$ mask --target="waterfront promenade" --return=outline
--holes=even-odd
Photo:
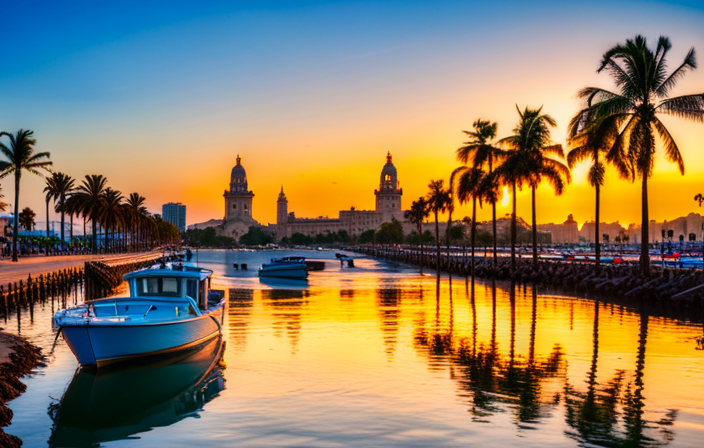
[[[152,257],[162,253],[159,251],[150,251],[146,252],[121,254],[77,255],[45,256],[32,256],[20,258],[18,262],[12,262],[9,257],[0,262],[0,284],[5,284],[21,280],[25,281],[29,275],[35,276],[69,268],[81,266],[87,261],[104,261],[117,262],[130,260],[134,260],[145,257]]]

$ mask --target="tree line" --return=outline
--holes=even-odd
[[[508,136],[497,140],[497,123],[481,119],[474,121],[472,131],[463,131],[469,140],[456,150],[456,158],[462,165],[451,172],[448,185],[443,179],[429,181],[427,194],[414,202],[405,214],[406,219],[420,227],[432,213],[435,219],[437,260],[440,256],[439,214],[446,213],[451,224],[455,202],[472,205],[470,237],[472,249],[472,272],[474,267],[474,250],[476,239],[476,207],[486,203],[492,206],[493,262],[497,264],[496,231],[496,206],[499,188],[508,187],[511,191],[512,204],[510,241],[512,270],[516,268],[517,219],[516,212],[517,190],[527,188],[531,190],[532,214],[531,218],[533,263],[537,266],[538,256],[537,245],[536,188],[546,181],[559,196],[571,181],[571,170],[579,163],[590,162],[587,180],[595,190],[595,235],[599,235],[600,207],[600,189],[604,185],[607,164],[614,167],[620,178],[632,182],[641,181],[641,245],[640,268],[643,275],[649,275],[649,228],[648,181],[651,177],[656,153],[656,135],[667,160],[678,165],[679,172],[684,175],[684,161],[676,142],[658,116],[669,115],[702,123],[704,119],[704,93],[670,97],[670,91],[687,72],[697,67],[694,47],[689,51],[680,65],[668,74],[666,57],[672,46],[668,37],[659,37],[654,49],[649,47],[645,37],[639,35],[623,44],[618,44],[604,53],[597,72],[606,72],[614,80],[615,90],[587,86],[577,93],[584,102],[582,109],[569,121],[567,150],[551,140],[550,129],[556,126],[556,119],[538,109],[516,107],[519,116],[517,125]],[[600,265],[600,243],[596,237],[595,256],[597,271]]]
[[[9,145],[0,140],[0,151],[7,160],[0,160],[0,179],[14,175],[15,190],[12,241],[12,260],[17,262],[18,232],[20,225],[28,230],[33,230],[35,213],[27,207],[20,213],[20,189],[22,173],[45,176],[44,194],[46,206],[46,239],[50,238],[49,220],[50,204],[61,217],[61,225],[59,245],[61,250],[67,250],[65,230],[66,218],[70,219],[68,247],[86,246],[86,225],[90,222],[92,231],[89,249],[92,253],[103,252],[137,251],[179,241],[180,232],[174,225],[165,221],[158,215],[150,215],[145,205],[146,198],[135,192],[126,197],[121,192],[110,187],[106,176],[93,174],[85,176],[77,186],[75,178],[61,172],[53,172],[49,152],[35,152],[36,141],[31,130],[20,129],[15,134],[0,131],[0,138],[7,137]],[[73,218],[83,219],[83,241],[79,242],[73,233]],[[5,211],[9,204],[0,201],[0,211]],[[97,237],[102,233],[102,241]]]

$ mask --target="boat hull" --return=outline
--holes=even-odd
[[[195,346],[221,334],[221,327],[224,315],[224,305],[197,317],[177,321],[134,324],[96,324],[88,323],[62,326],[64,338],[81,365],[100,367],[111,363],[127,361],[137,358],[179,351]]]
[[[296,279],[306,279],[308,276],[308,272],[306,269],[305,264],[301,266],[278,266],[266,268],[261,268],[259,271],[259,276],[262,277],[285,278]]]

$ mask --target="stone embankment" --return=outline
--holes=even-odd
[[[532,259],[517,259],[516,272],[511,272],[511,262],[509,257],[498,257],[496,268],[492,257],[475,257],[475,276],[488,279],[507,280],[563,290],[570,293],[583,294],[595,294],[640,299],[664,300],[687,307],[694,305],[701,307],[704,300],[704,275],[701,270],[687,269],[666,269],[652,268],[649,276],[641,276],[638,266],[620,265],[602,265],[599,272],[593,264],[576,262],[540,260],[535,268]],[[416,250],[368,246],[350,248],[350,250],[372,256],[418,265],[421,260],[420,253]],[[471,258],[467,255],[450,255],[442,253],[440,259],[440,271],[468,277],[471,273]],[[436,252],[424,253],[424,266],[431,270],[436,270]]]
[[[13,415],[12,410],[7,407],[5,403],[19,396],[25,391],[26,387],[19,379],[30,373],[36,367],[42,365],[44,359],[39,349],[20,337],[0,332],[0,446],[8,448],[20,447],[23,443],[18,437],[5,433],[2,428],[9,426]]]

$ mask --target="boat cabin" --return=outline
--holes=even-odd
[[[176,264],[168,268],[154,268],[137,271],[127,274],[124,278],[128,283],[130,291],[130,297],[134,298],[191,299],[201,311],[207,311],[212,270],[184,264]]]

